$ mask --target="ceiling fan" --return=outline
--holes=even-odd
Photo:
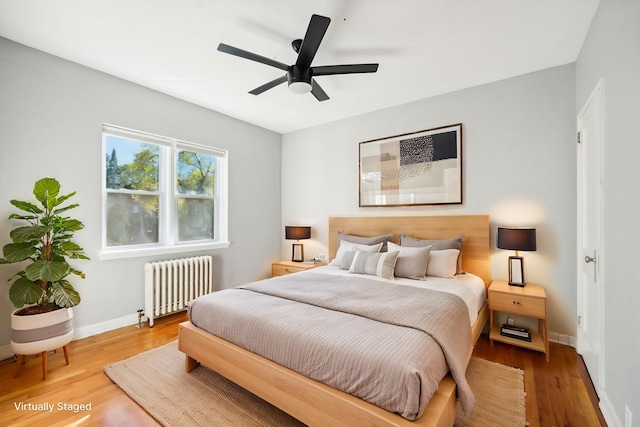
[[[293,40],[291,44],[293,49],[298,55],[296,63],[291,66],[272,59],[221,43],[218,47],[219,51],[268,65],[286,71],[285,75],[269,82],[250,91],[249,94],[258,95],[282,83],[287,82],[289,88],[292,92],[301,94],[311,92],[319,102],[330,99],[326,93],[315,80],[314,77],[318,76],[361,73],[373,73],[377,71],[379,64],[355,64],[320,66],[311,67],[311,64],[330,23],[330,18],[313,14],[304,38]]]

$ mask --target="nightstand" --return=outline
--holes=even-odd
[[[284,261],[280,261],[272,263],[272,276],[280,276],[293,273],[307,270],[319,267],[325,265],[325,264],[321,262],[311,263],[301,262]]]
[[[506,281],[493,281],[488,289],[488,294],[490,314],[490,342],[498,341],[545,353],[547,362],[549,361],[549,348],[546,303],[546,294],[542,285],[528,284],[524,287],[509,286]],[[501,324],[497,324],[497,315],[500,312],[519,315],[538,319],[538,331],[531,331],[531,342],[526,341],[500,335]]]

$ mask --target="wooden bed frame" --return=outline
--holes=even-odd
[[[301,421],[309,426],[407,426],[432,427],[453,426],[456,412],[456,386],[450,374],[443,379],[437,391],[431,398],[423,415],[415,421],[410,421],[349,394],[313,380],[195,327],[188,321],[179,325],[179,349],[186,354],[186,371],[190,372],[200,364],[210,368]],[[490,228],[488,215],[465,215],[459,216],[382,217],[329,217],[329,255],[334,258],[337,249],[338,231],[368,237],[383,234],[394,234],[394,241],[398,241],[399,233],[404,233],[418,239],[433,239],[465,236],[462,249],[462,268],[481,277],[487,287],[491,282],[490,251]],[[488,309],[486,303],[478,314],[478,319],[473,326],[468,358],[488,319]]]

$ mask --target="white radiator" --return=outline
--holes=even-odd
[[[154,327],[154,319],[169,314],[185,310],[191,301],[200,296],[213,292],[212,275],[212,256],[198,256],[188,258],[154,262],[145,264],[145,314],[148,318],[150,327]]]

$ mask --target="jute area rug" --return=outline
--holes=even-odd
[[[300,422],[209,369],[201,366],[188,374],[184,372],[184,354],[177,349],[177,341],[135,356],[107,367],[105,372],[115,384],[161,424],[167,426],[189,427],[194,426],[271,427],[304,426]],[[476,397],[475,408],[469,416],[465,416],[458,406],[455,426],[492,427],[525,426],[525,399],[523,371],[477,358],[472,358],[467,373],[467,378]]]

